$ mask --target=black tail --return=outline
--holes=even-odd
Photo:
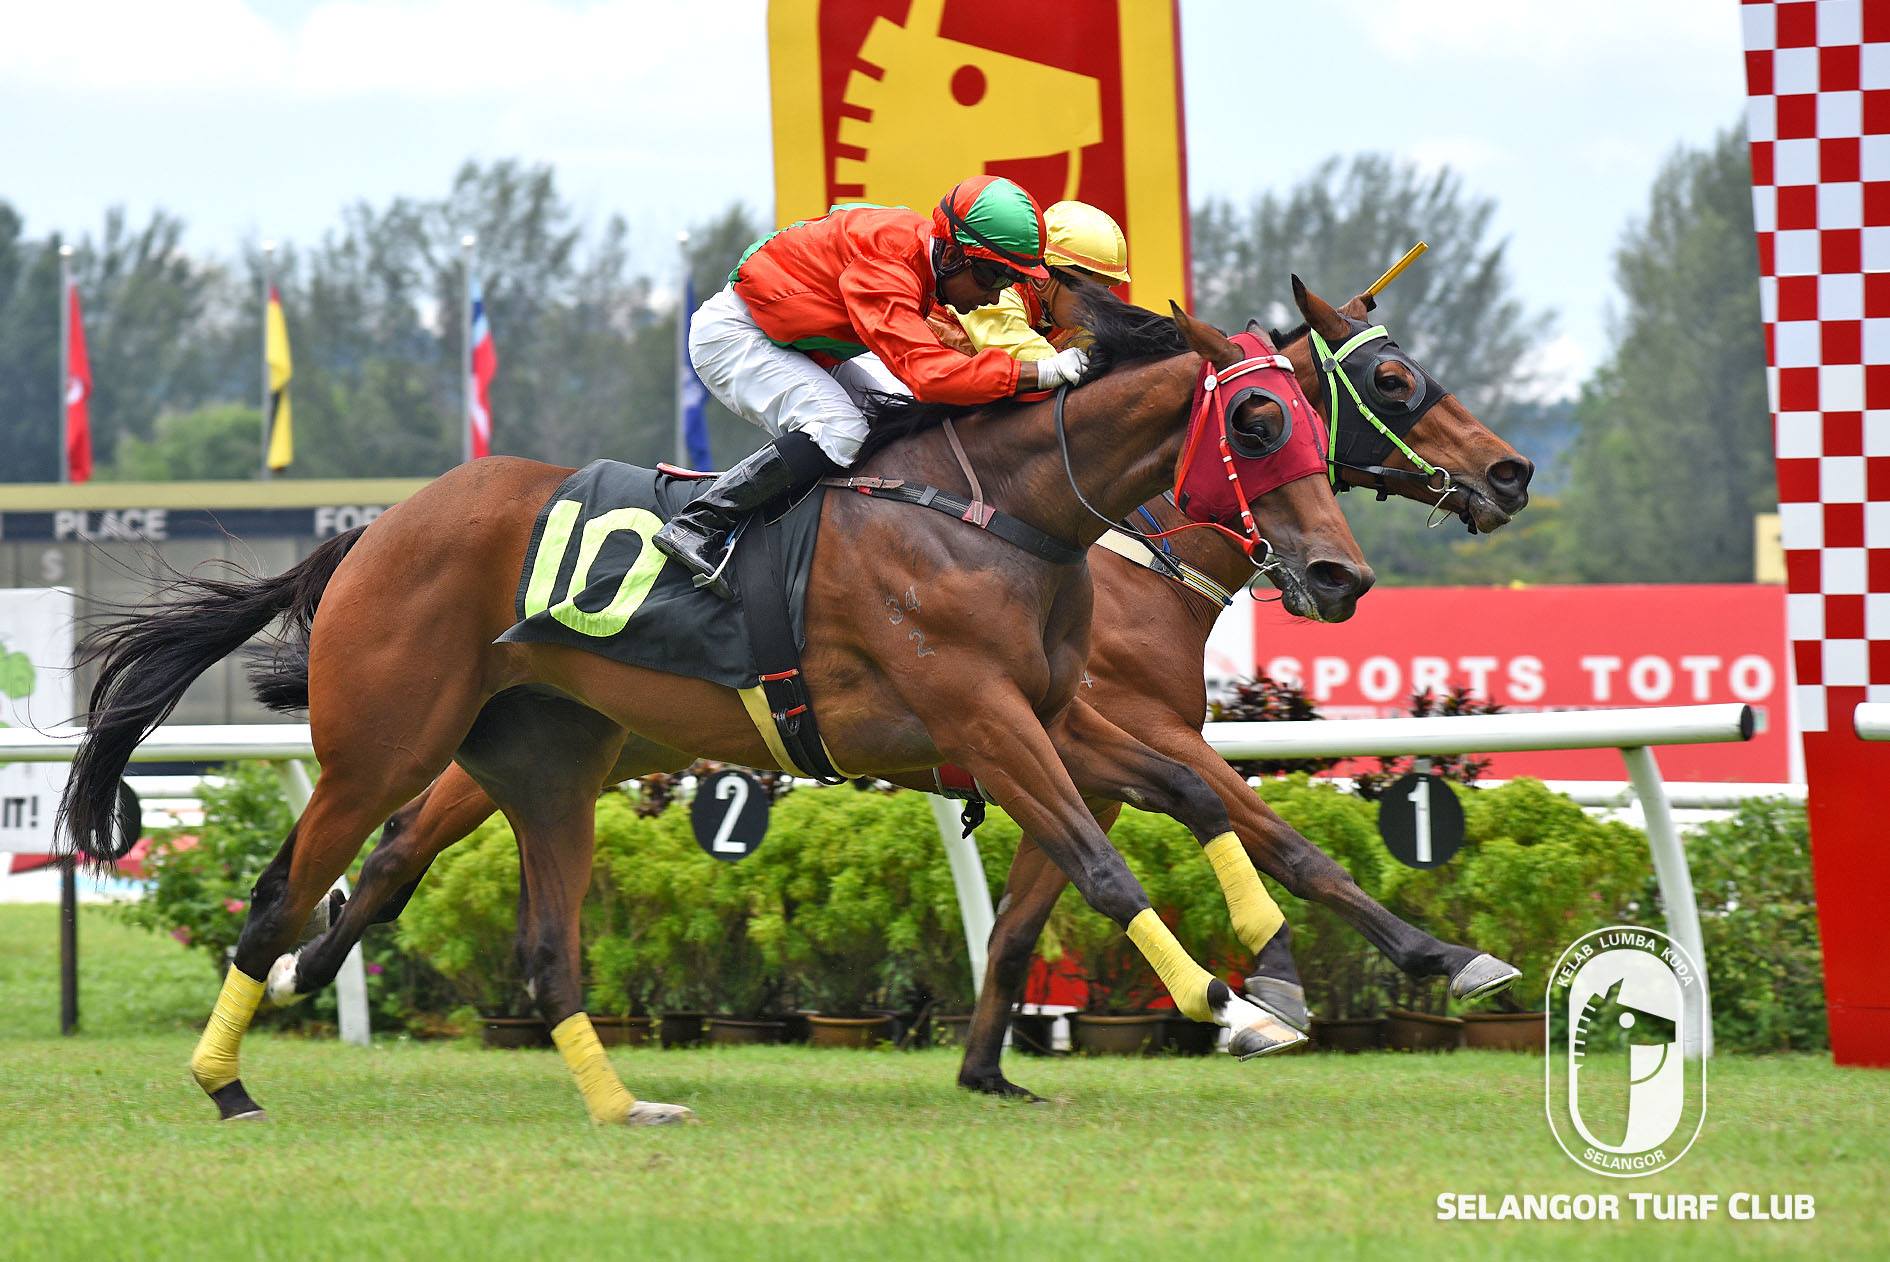
[[[220,579],[178,574],[160,590],[161,606],[134,611],[88,635],[79,652],[80,664],[98,662],[101,670],[90,697],[86,726],[60,806],[59,824],[78,852],[94,864],[109,864],[123,855],[136,840],[136,829],[119,825],[119,783],[131,754],[141,741],[171,714],[193,680],[279,618],[287,619],[289,636],[305,643],[320,597],[342,560],[358,540],[364,526],[329,539],[298,564],[276,577]]]

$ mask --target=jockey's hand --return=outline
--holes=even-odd
[[[1027,389],[1053,389],[1066,384],[1072,385],[1079,381],[1089,364],[1089,353],[1081,347],[1070,347],[1048,358],[1034,361],[1036,379],[1034,384],[1026,384],[1023,380],[1024,374],[1020,373],[1020,387]]]

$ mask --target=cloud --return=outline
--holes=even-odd
[[[1530,376],[1531,384],[1525,395],[1532,400],[1551,401],[1576,395],[1582,383],[1592,375],[1595,363],[1591,347],[1565,332],[1537,346],[1525,360],[1525,368]]]
[[[1346,10],[1383,58],[1413,65],[1447,66],[1453,63],[1499,62],[1509,68],[1644,63],[1682,74],[1703,56],[1724,55],[1737,67],[1741,36],[1736,7],[1721,0],[1594,0],[1565,4],[1518,3],[1512,0],[1357,0]]]

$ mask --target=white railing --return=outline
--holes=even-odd
[[[1388,719],[1212,723],[1203,732],[1216,752],[1230,759],[1449,755],[1600,748],[1618,748],[1644,814],[1652,858],[1672,936],[1692,954],[1706,982],[1705,957],[1690,874],[1652,748],[1656,746],[1744,741],[1753,735],[1754,719],[1750,706],[1729,704],[1658,708]],[[311,786],[305,762],[313,757],[307,725],[175,726],[158,728],[133,752],[132,762],[256,759],[274,762],[297,814],[306,806]],[[934,813],[958,887],[976,983],[981,981],[993,914],[974,842],[959,836],[953,804],[934,798]],[[0,729],[0,761],[70,762],[80,731],[60,728],[43,734],[23,729]],[[365,984],[358,944],[343,971],[355,970],[354,982],[337,982],[343,1001],[343,1036],[366,1040]],[[1862,736],[1869,709],[1884,739],[1890,739],[1890,705],[1860,706],[1856,722]],[[1687,1052],[1711,1055],[1710,1006],[1700,1046]],[[359,998],[358,1028],[349,1020],[350,990]],[[1726,786],[1727,791],[1778,789],[1767,786]]]
[[[208,726],[177,725],[157,728],[131,753],[130,762],[208,762],[257,759],[273,763],[292,810],[298,818],[306,807],[313,788],[306,764],[315,757],[307,724]],[[362,952],[357,942],[346,958],[335,980],[340,1036],[344,1041],[364,1046],[370,1043],[371,1029]],[[0,729],[0,762],[71,762],[84,729],[61,726],[41,732],[22,728]],[[348,888],[345,875],[334,884],[346,897]]]
[[[1749,705],[1727,704],[1678,707],[1389,719],[1212,723],[1203,730],[1214,750],[1228,759],[1429,756],[1602,748],[1618,748],[1644,814],[1653,864],[1672,937],[1692,955],[1706,984],[1706,960],[1690,872],[1652,750],[1653,746],[1745,741],[1752,737],[1756,720]],[[1712,1039],[1709,1003],[1699,1048],[1685,1048],[1688,1054],[1711,1055]]]
[[[1879,702],[1873,703],[1867,702],[1856,705],[1854,715],[1854,731],[1859,738],[1872,741],[1890,741],[1890,703]]]

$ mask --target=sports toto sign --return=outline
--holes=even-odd
[[[1027,188],[1043,205],[1068,198],[1090,202],[1115,216],[1131,242],[1132,299],[1155,309],[1188,297],[1187,213],[1177,21],[1171,0],[1041,0],[1021,7],[1012,0],[771,0],[769,20],[777,221],[819,217],[835,202],[853,200],[928,210],[958,180],[981,174],[1005,176]]]
[[[1403,714],[1412,693],[1427,687],[1440,692],[1458,684],[1513,711],[1746,702],[1758,713],[1758,734],[1750,744],[1673,747],[1658,752],[1662,771],[1673,780],[1783,781],[1790,778],[1783,589],[1746,584],[1552,586],[1512,589],[1450,588],[1379,588],[1359,604],[1357,616],[1340,625],[1293,621],[1271,602],[1257,606],[1253,661],[1276,679],[1298,679],[1327,718]],[[1611,780],[1625,777],[1620,760],[1611,750],[1498,755],[1489,774]]]

